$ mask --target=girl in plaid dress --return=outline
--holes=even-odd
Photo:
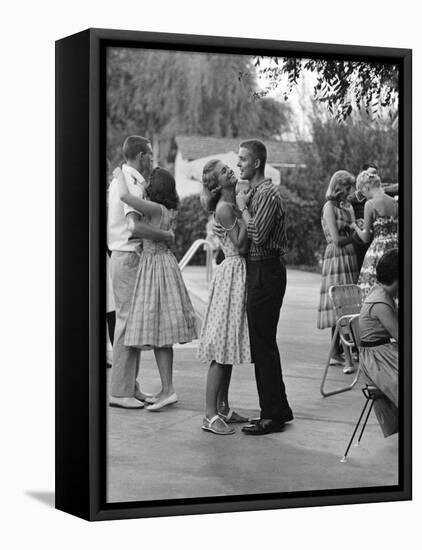
[[[177,396],[174,390],[172,378],[173,358],[173,344],[189,342],[196,338],[196,317],[176,259],[166,243],[144,239],[132,301],[126,330],[125,345],[143,349],[153,349],[157,363],[162,384],[162,391],[150,401],[155,401],[146,408],[149,410],[156,411],[177,401]],[[174,229],[177,208],[179,200],[176,192],[174,177],[167,171],[158,167],[153,170],[147,192],[149,200],[143,200],[135,197],[129,193],[121,170],[117,168],[114,173],[118,181],[120,198],[124,202],[144,215],[150,224],[165,230]]]
[[[336,320],[332,303],[328,292],[331,285],[355,284],[359,275],[357,261],[353,241],[351,225],[355,222],[353,208],[347,200],[355,180],[353,175],[343,169],[334,173],[330,181],[326,194],[326,201],[324,205],[321,222],[327,242],[322,269],[322,276],[317,326],[321,329],[330,328],[334,331]],[[332,357],[335,361],[343,363],[342,348],[338,339],[336,354]],[[345,364],[344,373],[353,372],[353,367]]]

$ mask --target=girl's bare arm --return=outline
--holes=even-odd
[[[119,197],[121,201],[130,206],[139,212],[146,215],[150,217],[157,216],[161,214],[161,207],[156,203],[142,199],[136,197],[129,192],[122,170],[120,168],[116,168],[113,172],[113,174],[117,181],[118,191]]]
[[[238,219],[235,214],[233,208],[230,204],[222,202],[217,206],[216,215],[217,220],[226,230],[231,240],[238,250],[242,253],[246,252],[248,243],[246,226],[243,221]]]
[[[373,223],[373,214],[374,208],[371,202],[367,201],[364,208],[364,226],[361,230],[355,223],[354,228],[356,232],[359,237],[363,242],[368,243],[371,238],[371,234]]]
[[[349,236],[340,236],[338,230],[334,209],[334,208],[329,202],[324,208],[323,217],[327,225],[327,227],[334,244],[337,246],[344,246],[352,242],[352,238]]]
[[[371,310],[371,315],[377,318],[387,331],[391,337],[398,341],[398,320],[396,315],[394,311],[387,304],[381,303],[375,303]]]

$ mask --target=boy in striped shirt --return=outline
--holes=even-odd
[[[240,144],[238,165],[241,179],[250,181],[250,191],[237,194],[236,201],[247,227],[250,244],[247,261],[247,283],[248,287],[247,310],[252,357],[255,367],[255,374],[261,411],[260,418],[243,427],[242,431],[249,435],[261,435],[281,431],[285,423],[293,420],[293,415],[287,399],[282,373],[280,357],[276,339],[278,321],[286,287],[286,270],[282,257],[286,250],[285,213],[280,194],[270,179],[266,179],[264,174],[267,155],[265,144],[257,140],[247,140]]]

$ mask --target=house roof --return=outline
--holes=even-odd
[[[183,158],[190,161],[209,156],[225,153],[231,151],[238,152],[239,143],[244,140],[238,138],[228,138],[201,136],[194,136],[178,135],[175,139]],[[265,144],[267,148],[267,161],[274,166],[287,165],[300,165],[304,164],[301,142],[265,140]]]

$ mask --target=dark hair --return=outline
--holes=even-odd
[[[207,211],[211,212],[215,211],[216,206],[220,198],[221,194],[221,190],[218,189],[218,183],[217,176],[215,173],[215,169],[216,165],[220,162],[219,159],[212,159],[206,163],[203,169],[202,180],[203,184],[203,188],[200,199],[202,205]]]
[[[258,140],[254,139],[249,139],[251,140],[246,140],[240,143],[240,147],[246,148],[251,152],[255,159],[259,159],[261,163],[260,168],[264,169],[266,164],[267,158],[267,151],[266,147],[264,143]]]
[[[150,178],[150,183],[147,190],[148,197],[152,201],[161,204],[169,209],[177,209],[179,204],[179,197],[177,193],[175,180],[171,173],[164,169],[159,167],[153,169]]]
[[[149,152],[150,141],[146,138],[141,136],[130,136],[125,139],[123,145],[122,150],[125,160],[134,160],[139,153],[145,153]]]
[[[398,271],[398,248],[394,248],[387,251],[380,259],[377,264],[376,269],[376,274],[378,282],[382,284],[389,285],[397,281],[399,276]]]
[[[361,171],[365,171],[369,168],[376,169],[374,170],[378,171],[378,167],[375,163],[369,162],[362,164],[362,168]]]

